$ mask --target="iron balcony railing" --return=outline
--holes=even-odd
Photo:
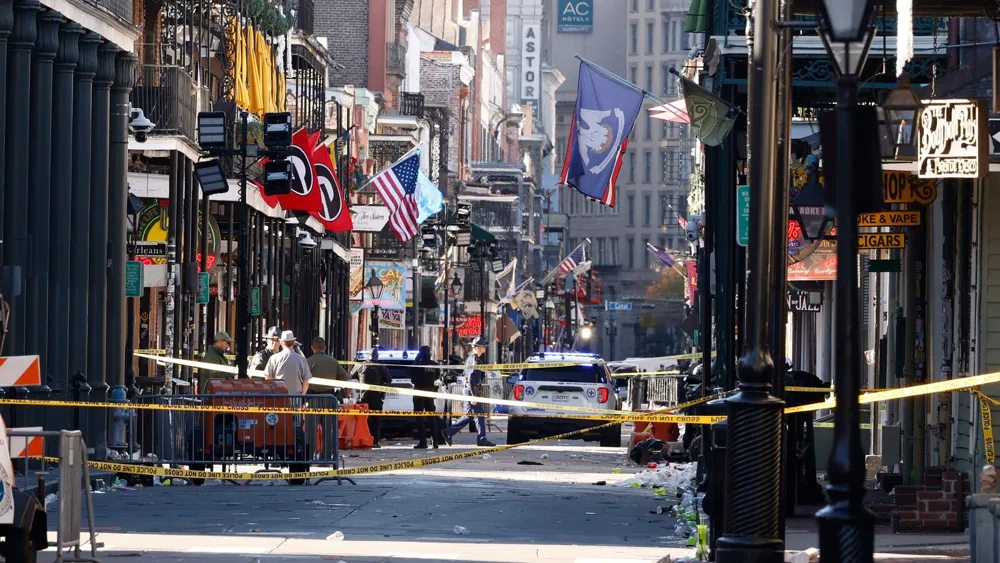
[[[192,140],[196,139],[197,112],[210,110],[208,88],[199,89],[184,68],[172,65],[140,64],[136,67],[136,85],[131,92],[130,101],[133,107],[141,108],[147,118],[156,125],[150,135],[178,135],[185,136]]]
[[[315,7],[314,0],[297,0],[296,28],[310,35],[314,33],[314,15]]]
[[[417,93],[401,92],[401,113],[404,115],[415,116],[422,119],[424,116],[424,98],[423,94]]]
[[[406,49],[398,43],[393,42],[387,44],[386,49],[387,54],[386,63],[386,71],[389,73],[404,75],[405,71]]]

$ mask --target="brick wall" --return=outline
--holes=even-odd
[[[899,485],[894,488],[895,512],[892,516],[892,529],[897,532],[963,532],[968,524],[968,515],[965,505],[965,497],[970,494],[970,483],[968,474],[957,471],[947,471],[942,467],[931,467],[926,470],[924,485]]]
[[[330,68],[330,86],[354,85],[360,87],[368,87],[368,36],[369,4],[368,0],[316,0],[315,9],[315,36],[326,38],[329,52],[344,69]]]

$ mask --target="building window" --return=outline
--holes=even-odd
[[[578,246],[578,239],[574,238],[570,238],[569,240],[570,252]]]
[[[654,51],[654,23],[650,22],[647,22],[646,27],[647,39],[647,43],[646,50],[647,54],[652,54]]]
[[[669,204],[667,192],[661,192],[660,199],[661,204],[660,205],[661,212],[660,215],[660,226],[668,226],[668,219]],[[662,241],[661,244],[662,247]]]
[[[663,19],[661,22],[662,45],[662,49],[664,53],[670,52],[670,23],[668,19]]]
[[[651,224],[651,195],[645,194],[643,197],[643,226],[648,228]]]
[[[665,79],[665,94],[668,96],[677,96],[677,80],[675,76],[668,70],[667,75]]]
[[[648,0],[648,2],[647,7],[648,11],[655,11],[655,1],[657,0]]]
[[[648,185],[651,181],[651,151],[647,150],[648,151],[644,151],[643,158],[644,171],[643,174],[643,182]]]
[[[673,122],[670,122],[668,126],[668,137],[672,139],[676,137],[677,135],[677,124]]]
[[[645,88],[647,92],[653,92],[653,66],[649,63],[645,68]]]
[[[619,265],[618,244],[619,240],[615,237],[610,238],[611,265]]]
[[[645,140],[652,140],[652,132],[653,126],[654,121],[652,117],[651,118],[647,111],[646,119]]]
[[[626,246],[628,269],[635,269],[634,254],[634,239],[628,237]]]
[[[681,33],[680,42],[681,40],[681,50],[688,50],[690,47],[690,39],[691,35],[687,33]]]
[[[628,157],[629,155],[629,182],[635,184],[635,172],[636,164],[635,160],[636,160],[634,152],[630,151]]]
[[[684,180],[688,179],[690,175],[689,164],[690,157],[686,152],[682,152],[678,155],[679,157],[679,161],[678,166],[680,177],[683,181]]]
[[[659,151],[661,170],[661,183],[664,184],[667,182],[668,178],[667,172],[668,162],[668,154],[666,150],[662,149]]]
[[[630,42],[631,48],[630,52],[633,54],[637,54],[637,46],[638,42],[637,31],[637,23],[630,23]]]
[[[629,71],[629,79],[634,85],[637,81],[637,66],[635,65],[631,65]]]
[[[627,210],[628,216],[628,227],[634,227],[635,223],[635,195],[628,195],[628,206]]]
[[[663,236],[659,236],[659,245],[660,247],[666,249],[671,247],[668,244],[667,237]]]
[[[649,258],[650,254],[647,250],[649,243],[649,239],[645,237],[643,247],[644,252],[643,253],[644,258],[643,259],[644,268],[648,269],[650,267],[650,263]]]
[[[603,237],[597,239],[597,264],[600,265],[606,264],[606,239]]]
[[[574,216],[577,212],[577,208],[579,196],[571,192],[570,197],[570,214]]]
[[[631,5],[631,11],[634,12],[638,12],[638,8],[639,4],[638,0],[632,0]]]
[[[667,132],[668,122],[666,121],[662,121],[661,133],[660,138],[662,139],[666,139],[667,137]],[[559,154],[565,154],[565,150]]]
[[[672,47],[673,52],[678,50],[678,44],[679,26],[677,21],[673,21],[671,25]]]
[[[679,137],[682,139],[686,139],[688,136],[688,125],[686,124],[680,124],[679,127]]]

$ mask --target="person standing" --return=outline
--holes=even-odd
[[[392,382],[391,376],[385,366],[378,364],[379,356],[378,346],[372,348],[371,362],[365,369],[363,383],[371,385],[390,386]],[[382,411],[384,404],[384,391],[366,390],[363,394],[360,402],[368,405],[369,411]],[[373,448],[380,448],[381,434],[381,416],[368,416],[368,422],[369,430],[373,438]]]
[[[265,346],[254,355],[250,362],[249,367],[250,370],[263,370],[271,356],[281,351],[281,346],[279,341],[280,331],[277,326],[271,326],[268,330],[264,337]]]
[[[231,366],[225,356],[229,352],[231,344],[235,341],[226,332],[220,331],[214,335],[214,344],[208,347],[202,359],[202,362],[224,366]],[[208,381],[211,379],[227,379],[234,376],[227,372],[208,370],[201,368],[198,373],[198,387],[199,393],[205,393]]]
[[[474,367],[485,363],[485,355],[487,348],[487,342],[485,338],[479,337],[473,341],[473,355],[465,362],[471,367],[465,371],[467,379],[464,394],[471,398],[465,407],[465,416],[459,419],[446,429],[444,433],[450,446],[452,438],[471,420],[475,417],[477,429],[477,445],[481,447],[492,447],[496,445],[488,440],[486,435],[485,404],[474,400],[477,397],[484,397],[486,376],[482,370]]]
[[[282,350],[278,353],[271,356],[266,365],[264,370],[267,379],[271,380],[275,379],[284,381],[290,395],[304,395],[308,392],[309,384],[312,374],[306,359],[293,351],[296,339],[292,331],[288,330],[282,332],[280,339]]]
[[[431,358],[430,346],[422,346],[419,350],[411,370],[411,381],[415,390],[430,391],[437,391],[438,370],[424,367],[437,365]],[[430,422],[430,431],[434,449],[439,448],[441,441],[440,419],[436,416],[417,416],[418,442],[414,449],[427,449],[428,418]],[[436,413],[434,398],[413,396],[413,409],[415,413],[425,412]]]
[[[311,343],[312,355],[308,358],[307,362],[313,377],[342,381],[347,381],[349,377],[348,373],[335,358],[326,353],[326,343],[324,338],[320,337],[315,337]],[[344,388],[336,388],[335,393],[339,402],[343,402],[344,398]]]

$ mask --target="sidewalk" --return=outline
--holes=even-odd
[[[935,561],[953,563],[968,562],[970,551],[968,533],[938,534],[906,533],[901,534],[892,532],[888,525],[878,525],[876,529],[875,546],[876,560],[884,562]],[[789,521],[786,533],[786,550],[802,550],[812,547],[819,547],[819,534],[815,523],[804,519],[797,521]]]

